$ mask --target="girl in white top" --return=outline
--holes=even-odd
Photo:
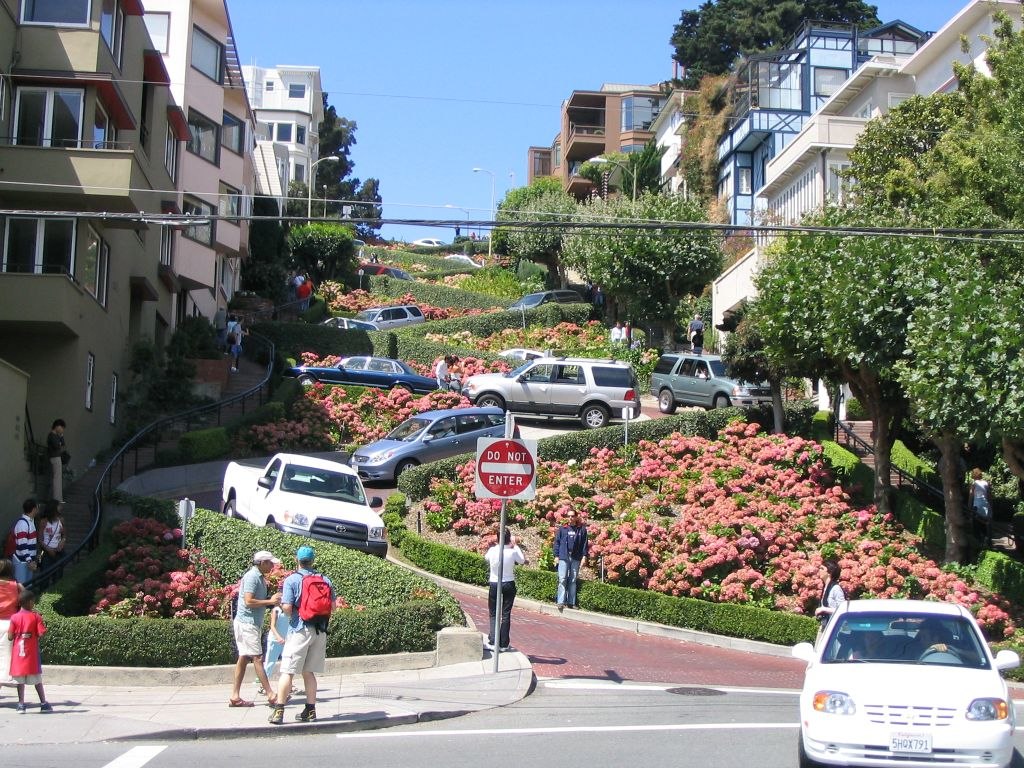
[[[498,636],[501,650],[506,651],[511,650],[509,637],[511,613],[516,593],[514,566],[526,562],[523,554],[510,531],[505,529],[505,546],[493,545],[484,556],[489,566],[489,588],[488,601],[489,611],[488,640],[485,647],[492,651],[494,646],[494,630],[498,589],[498,563],[502,563],[501,589],[502,601],[501,624]]]
[[[52,499],[48,504],[45,516],[45,524],[42,529],[40,544],[44,568],[56,562],[62,555],[65,547],[66,539],[62,514],[62,503]]]
[[[846,595],[839,581],[841,570],[836,560],[826,560],[823,564],[826,576],[819,607],[815,610],[815,615],[823,628],[840,604],[846,601]]]

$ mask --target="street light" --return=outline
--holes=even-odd
[[[476,167],[472,168],[473,173],[484,172],[491,176],[491,205],[490,209],[492,226],[489,233],[488,242],[488,265],[492,264],[493,228],[493,224],[495,217],[495,176],[493,172],[483,168]]]
[[[311,219],[311,199],[312,189],[316,180],[315,169],[318,164],[325,161],[339,161],[342,159],[337,156],[328,156],[314,161],[310,167],[307,185],[307,220]]]
[[[632,176],[632,201],[636,201],[637,187],[637,178],[636,169],[629,171],[625,165],[618,161],[609,159],[604,157],[599,156],[590,159],[586,162],[597,164],[611,164],[616,166],[622,170],[623,174],[630,172]]]

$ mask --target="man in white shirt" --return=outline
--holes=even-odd
[[[446,391],[452,388],[452,382],[453,378],[448,367],[455,363],[456,359],[454,355],[446,355],[440,360],[439,360],[435,369],[435,373],[438,389]]]
[[[610,330],[609,339],[612,344],[619,343],[623,343],[625,340],[625,330],[623,327],[621,322],[616,322],[615,326]]]

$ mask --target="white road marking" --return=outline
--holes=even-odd
[[[792,723],[734,723],[623,725],[607,725],[494,729],[442,730],[405,731],[374,731],[337,734],[338,739],[381,738],[389,738],[439,736],[499,736],[574,733],[696,731],[701,730],[730,730],[799,729],[799,722]]]
[[[605,680],[551,679],[539,680],[540,685],[548,689],[589,690],[606,690],[613,689],[626,693],[637,691],[664,691],[679,688],[700,688],[728,693],[732,693],[799,696],[800,690],[794,689],[742,688],[694,683],[654,684],[635,684]]]
[[[167,745],[155,745],[153,746],[142,746],[134,747],[127,752],[107,764],[102,768],[140,768],[150,761],[167,748]]]

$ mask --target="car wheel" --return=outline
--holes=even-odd
[[[820,764],[816,761],[812,760],[806,753],[804,747],[802,732],[798,733],[798,764],[799,768],[821,768]]]
[[[505,408],[505,401],[498,395],[488,393],[481,396],[476,400],[476,405],[480,407],[495,407],[504,410]]]
[[[670,415],[675,413],[677,407],[674,396],[671,390],[667,389],[663,389],[659,394],[659,409],[661,413],[668,414]]]
[[[233,519],[239,519],[236,506],[236,500],[232,498],[225,504],[223,512],[226,518]]]
[[[298,377],[298,381],[302,386],[306,387],[314,385],[316,382],[315,378],[307,374],[304,374]]]
[[[726,408],[730,406],[730,399],[726,395],[719,393],[714,398],[712,408],[717,409]]]
[[[407,460],[397,464],[395,471],[395,480],[397,481],[398,477],[407,471],[418,466],[418,462],[411,460]]]
[[[584,407],[581,413],[581,422],[585,428],[592,429],[603,427],[607,425],[609,418],[609,411],[603,406],[595,404],[591,404]]]

